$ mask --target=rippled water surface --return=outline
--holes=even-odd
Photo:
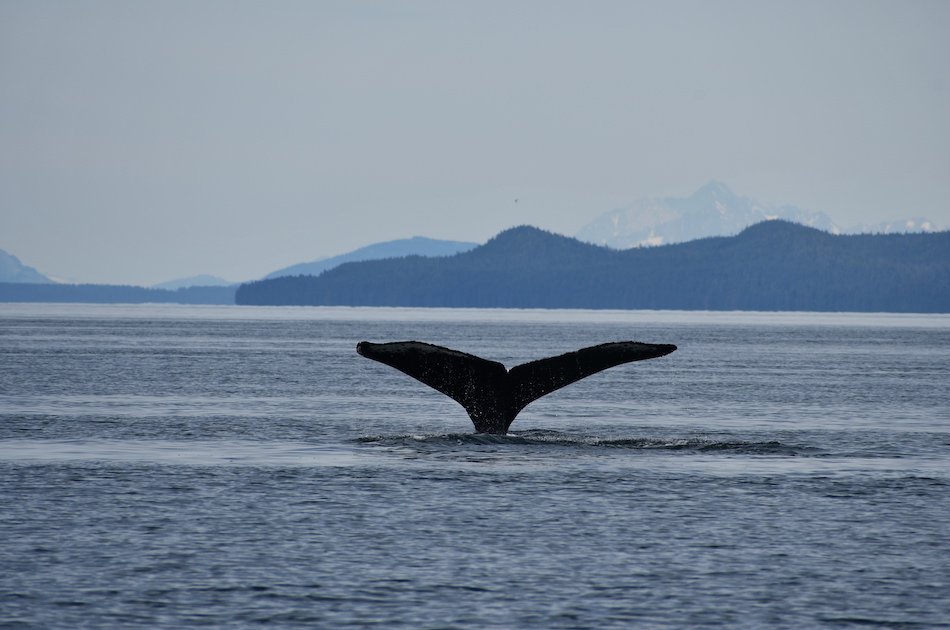
[[[228,626],[590,628],[730,626],[947,627],[950,603],[950,316],[711,313],[35,305],[0,305],[0,626],[48,628]],[[476,435],[462,407],[403,374],[358,356],[354,345],[361,341],[419,339],[513,364],[606,341],[630,339],[679,345],[673,355],[605,371],[530,404],[505,436]]]

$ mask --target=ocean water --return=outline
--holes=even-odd
[[[541,311],[54,305],[0,305],[0,626],[14,628],[198,627],[575,628],[682,627],[947,627],[950,623],[950,317],[903,315]],[[513,364],[607,341],[629,339],[679,345],[672,356],[610,369],[534,402],[516,420],[508,436],[476,436],[462,407],[407,376],[355,354],[355,344],[361,341],[425,340]]]

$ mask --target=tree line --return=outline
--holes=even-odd
[[[617,251],[525,226],[506,230],[484,245],[467,252],[444,258],[410,257],[343,264],[318,276],[294,276],[248,283],[237,288],[237,304],[391,306],[634,309],[950,312],[950,232],[927,234],[870,235],[834,235],[784,221],[767,221],[748,228],[737,236],[707,238],[680,244]]]

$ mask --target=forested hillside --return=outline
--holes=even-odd
[[[918,312],[950,312],[950,233],[889,235],[834,235],[784,221],[767,221],[753,226],[734,237],[715,237],[674,245],[616,251],[528,227],[511,228],[479,248],[443,259],[412,257],[345,264],[318,276],[285,277],[242,285],[235,296],[238,304],[343,305],[466,307],[865,311]]]

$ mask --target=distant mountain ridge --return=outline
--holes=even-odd
[[[893,234],[923,232],[934,232],[941,231],[940,227],[928,219],[921,217],[913,217],[908,219],[883,222],[872,224],[858,224],[853,226],[846,230],[847,233],[856,234]]]
[[[785,221],[774,220],[758,223],[731,237],[712,237],[674,245],[615,250],[526,226],[505,230],[484,245],[446,259],[413,257],[344,264],[318,277],[285,277],[245,284],[237,288],[237,304],[358,305],[377,306],[752,310],[869,311],[902,312],[950,312],[950,232],[891,235],[837,235]]]
[[[688,198],[646,198],[629,205],[603,213],[579,230],[576,235],[580,240],[619,249],[685,242],[705,237],[734,235],[751,225],[770,219],[782,219],[835,234],[846,233],[877,233],[932,232],[939,230],[933,222],[920,217],[871,225],[859,225],[845,228],[835,223],[826,213],[803,210],[792,205],[770,206],[736,194],[726,185],[717,181],[711,181]]]
[[[237,285],[217,276],[199,275],[165,282],[148,287],[96,284],[49,284],[50,280],[0,280],[0,302],[67,302],[90,303],[136,303],[233,304]],[[477,247],[478,243],[432,239],[421,236],[372,244],[345,254],[285,268],[267,276],[302,275],[316,275],[350,261],[375,260],[412,255],[423,257],[449,256]]]
[[[323,258],[306,263],[297,264],[269,273],[264,279],[270,279],[285,276],[308,275],[317,276],[327,270],[348,262],[396,258],[413,255],[432,257],[449,256],[475,248],[479,244],[472,242],[441,240],[418,236],[376,243],[336,256]]]
[[[24,264],[15,256],[1,249],[0,250],[0,282],[15,283],[37,283],[46,284],[55,282],[53,280],[39,272],[34,268]]]
[[[286,276],[303,275],[316,275],[346,262],[400,257],[410,255],[435,256],[447,256],[476,247],[478,243],[435,239],[417,236],[410,238],[393,240],[371,244],[337,256],[319,258],[309,262],[295,264],[267,274],[264,279]],[[192,287],[207,287],[236,286],[239,282],[232,282],[220,277],[206,274],[175,279],[153,285],[149,288],[175,290]]]

